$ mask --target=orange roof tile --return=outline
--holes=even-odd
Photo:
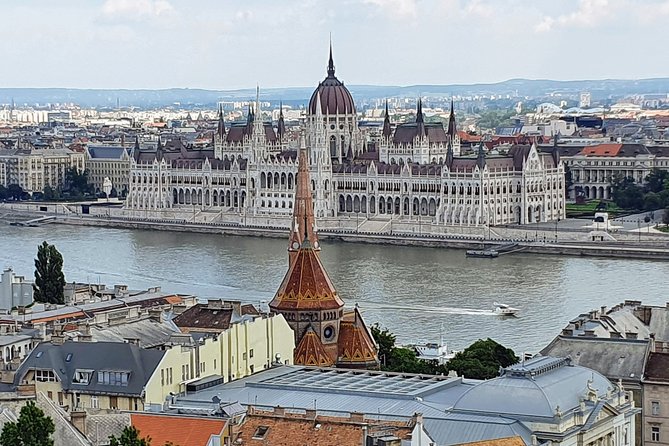
[[[344,303],[338,295],[316,252],[307,246],[298,251],[275,296],[269,306],[274,310],[281,311],[304,310],[308,309],[321,310],[339,309],[343,307]]]
[[[340,324],[340,331],[338,340],[339,354],[337,365],[347,367],[354,367],[377,368],[379,364],[377,349],[375,343],[362,318],[357,308],[351,312],[347,313],[342,320]]]
[[[597,145],[584,147],[580,154],[587,156],[609,156],[613,157],[617,156],[623,145],[618,143],[607,143]]]
[[[466,446],[525,446],[525,443],[520,436],[515,437],[510,437],[494,439],[476,442],[465,443],[460,446],[468,445]]]
[[[320,338],[315,332],[310,325],[294,351],[294,363],[300,365],[330,367],[334,365],[334,360],[326,352]]]
[[[357,421],[345,418],[318,416],[314,419],[304,415],[286,413],[282,416],[275,415],[270,412],[266,414],[250,409],[243,423],[238,429],[233,438],[233,444],[241,439],[240,444],[284,446],[305,445],[334,446],[357,446],[363,443],[363,436],[365,431],[369,434],[381,433],[395,436],[400,439],[407,439],[411,432],[414,422],[364,419]]]
[[[220,435],[223,431],[227,421],[220,419],[208,419],[196,417],[188,417],[165,415],[153,415],[132,413],[131,416],[131,423],[139,432],[142,438],[151,437],[151,444],[160,445],[164,445],[170,442],[175,445],[182,446],[206,446],[212,434],[213,435]]]

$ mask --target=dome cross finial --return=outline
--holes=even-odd
[[[327,72],[329,77],[334,77],[335,75],[335,68],[333,60],[332,49],[332,43],[331,34],[330,36],[329,55],[329,59]]]

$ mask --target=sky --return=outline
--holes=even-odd
[[[515,78],[567,80],[617,78],[631,79],[669,76],[669,59],[666,54],[666,24],[669,19],[669,0],[236,0],[0,0],[0,87],[126,88],[130,89],[193,88],[222,89],[285,87],[316,85],[325,75],[330,34],[338,78],[350,85],[405,85],[497,82]]]

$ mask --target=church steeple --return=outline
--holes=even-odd
[[[289,264],[293,262],[298,252],[303,246],[307,245],[314,250],[319,251],[320,247],[316,231],[313,202],[306,145],[304,136],[302,134],[301,138],[298,159],[298,170],[296,180],[296,188],[293,211],[293,219],[289,244]]]

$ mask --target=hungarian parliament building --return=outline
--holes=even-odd
[[[361,130],[352,94],[335,75],[331,49],[327,75],[314,91],[309,102],[304,123],[298,132],[288,134],[281,111],[277,124],[264,120],[258,97],[243,122],[225,122],[221,111],[209,144],[194,146],[172,137],[149,148],[136,143],[132,152],[128,194],[125,206],[129,212],[166,216],[187,212],[239,217],[240,224],[290,225],[298,167],[298,148],[307,149],[315,215],[320,223],[342,228],[358,228],[366,221],[424,224],[447,227],[472,227],[552,221],[565,218],[565,182],[564,167],[557,151],[541,152],[533,145],[510,146],[508,150],[490,153],[481,145],[462,154],[452,105],[448,124],[426,122],[419,99],[415,121],[392,126],[386,109],[383,127],[371,135]]]

